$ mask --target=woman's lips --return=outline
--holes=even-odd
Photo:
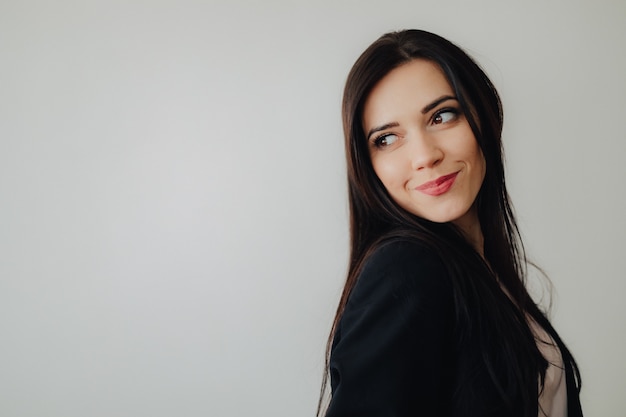
[[[415,188],[416,190],[431,196],[437,196],[446,193],[453,185],[458,174],[458,172],[442,176],[432,181],[429,181]]]

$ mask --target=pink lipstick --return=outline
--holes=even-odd
[[[446,193],[453,185],[458,174],[458,171],[438,178],[432,181],[429,181],[415,188],[416,190],[431,196],[437,196]]]

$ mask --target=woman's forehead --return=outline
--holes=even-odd
[[[415,59],[392,70],[375,85],[368,95],[364,103],[362,118],[362,123],[366,131],[372,125],[387,123],[393,119],[400,116],[399,112],[420,113],[434,101],[444,96],[455,97],[454,92],[443,72],[437,64],[425,59]]]

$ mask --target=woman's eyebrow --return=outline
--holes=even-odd
[[[422,114],[426,114],[427,113],[440,104],[445,101],[450,100],[454,100],[459,101],[456,97],[448,95],[444,95],[435,100],[429,104],[427,105],[421,110]]]

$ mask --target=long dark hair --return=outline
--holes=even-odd
[[[444,260],[453,282],[457,325],[460,342],[472,339],[482,352],[481,360],[504,402],[514,405],[520,416],[537,416],[538,374],[542,385],[547,363],[539,351],[527,323],[527,316],[534,318],[557,340],[567,367],[572,371],[579,387],[579,373],[575,362],[527,291],[525,284],[526,258],[505,183],[501,136],[503,121],[502,105],[496,89],[483,71],[463,50],[440,36],[420,30],[407,30],[385,34],[368,47],[355,63],[348,76],[343,96],[342,113],[347,163],[350,213],[350,256],[347,278],[328,340],[326,352],[326,365],[318,410],[320,415],[328,378],[328,368],[332,341],[346,304],[364,263],[370,254],[386,241],[396,238],[416,239],[434,249]],[[475,204],[484,238],[484,259],[465,239],[459,229],[450,223],[437,224],[418,217],[397,206],[374,172],[362,126],[362,117],[364,102],[375,85],[392,70],[414,59],[426,59],[438,65],[451,87],[482,151],[486,162],[486,174]],[[508,305],[495,295],[502,286],[509,295]],[[494,337],[498,338],[498,352],[494,351]],[[502,314],[503,309],[508,309],[511,314]]]

